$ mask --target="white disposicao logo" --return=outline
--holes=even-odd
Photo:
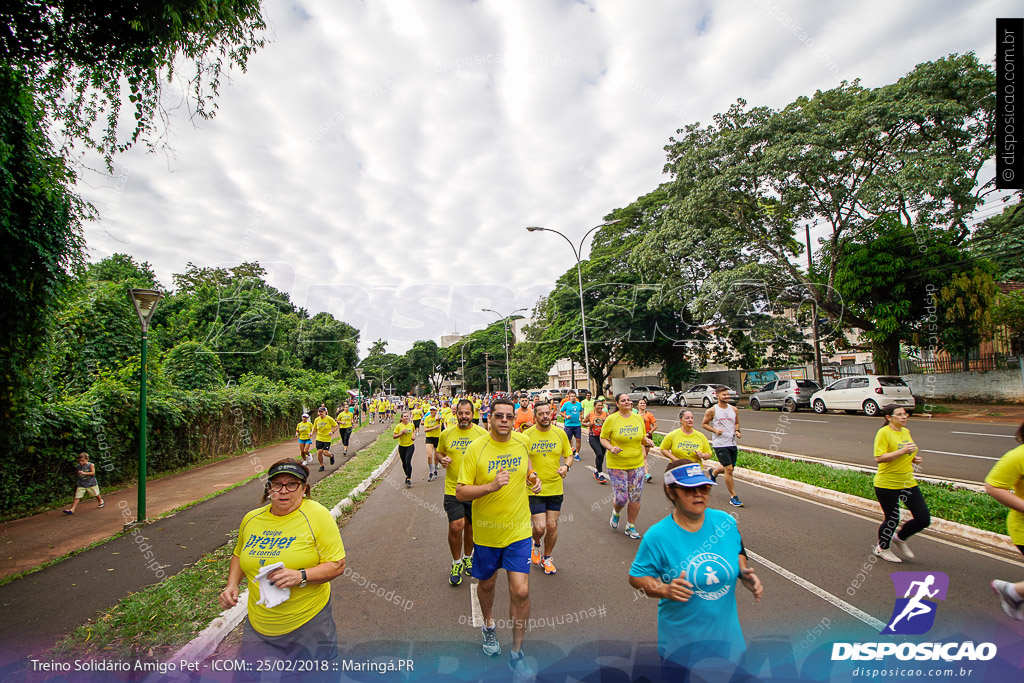
[[[736,578],[732,573],[727,562],[719,555],[712,553],[701,553],[692,558],[686,569],[686,578],[693,584],[695,593],[702,598],[708,600],[717,600],[729,594]]]

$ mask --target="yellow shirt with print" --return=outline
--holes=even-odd
[[[878,469],[873,481],[875,487],[896,490],[915,487],[917,483],[913,476],[913,466],[912,459],[918,453],[916,449],[891,461],[878,463]],[[913,440],[908,429],[904,428],[897,432],[887,425],[879,429],[874,440],[874,457],[877,458],[887,453],[895,452]]]
[[[479,419],[481,414],[482,401],[478,399],[472,401],[473,407],[473,419]]]
[[[457,482],[465,453],[471,443],[477,439],[488,436],[488,431],[478,425],[470,423],[469,429],[463,430],[458,429],[457,420],[454,425],[450,425],[441,436],[437,450],[440,455],[449,457],[452,461],[446,469],[444,494],[454,496]]]
[[[602,427],[601,438],[609,440],[615,446],[623,450],[619,453],[607,452],[605,458],[605,466],[610,469],[628,470],[643,467],[644,461],[642,446],[642,441],[646,436],[646,426],[643,419],[637,414],[631,413],[625,418],[617,411],[607,417]]]
[[[687,435],[680,427],[667,434],[659,447],[670,452],[675,459],[686,460],[699,463],[703,461],[697,453],[704,453],[710,455],[712,451],[708,439],[703,433],[695,431]]]
[[[445,430],[451,429],[457,426],[458,422],[457,418],[452,414],[446,415],[443,421]]]
[[[509,483],[497,491],[483,496],[472,502],[472,517],[474,544],[497,548],[503,548],[532,535],[531,521],[526,480],[529,463],[530,442],[522,433],[512,432],[507,442],[497,442],[489,434],[472,442],[466,451],[457,483],[465,485],[484,485],[492,482],[502,467],[509,475]]]
[[[428,414],[424,416],[422,425],[424,429],[425,436],[430,437],[439,437],[441,432],[442,421],[440,417]]]
[[[450,415],[452,415],[452,409],[447,406],[443,406],[440,412],[440,415],[443,421],[446,421],[446,418]]]
[[[298,509],[287,515],[278,516],[271,513],[269,504],[251,511],[243,518],[234,550],[248,581],[248,616],[253,628],[265,636],[277,636],[292,632],[315,616],[327,603],[331,592],[329,583],[291,587],[289,599],[271,609],[256,604],[260,598],[259,584],[255,580],[256,575],[264,565],[284,562],[286,568],[295,570],[308,569],[327,561],[339,561],[346,556],[337,523],[326,508],[311,499],[304,499]]]
[[[414,420],[421,420],[423,416],[422,410],[418,407],[412,409],[411,414],[411,418]]]
[[[564,494],[563,479],[557,472],[564,459],[572,460],[572,450],[568,437],[563,429],[552,426],[546,431],[542,431],[535,425],[530,427],[523,433],[530,441],[530,460],[542,484],[542,489],[538,496],[555,496]]]
[[[1003,455],[993,467],[984,481],[996,488],[1008,490],[1012,489],[1018,497],[1024,499],[1024,445],[1020,445]],[[1019,546],[1024,545],[1024,513],[1012,509],[1007,516],[1007,526],[1012,542]]]
[[[331,433],[336,428],[338,423],[328,415],[323,416],[325,417],[318,417],[313,421],[314,429],[316,430],[317,440],[327,442],[331,441]]]
[[[336,422],[340,428],[351,428],[353,424],[353,414],[348,409],[344,409],[337,415]]]
[[[302,440],[310,440],[310,435],[313,429],[313,424],[308,421],[304,422],[299,422],[296,427],[296,431],[298,434],[298,438]]]
[[[398,422],[393,431],[393,435],[397,435],[399,438],[399,445],[404,446],[412,446],[414,442],[413,432],[414,434],[415,426],[411,423],[406,423]]]

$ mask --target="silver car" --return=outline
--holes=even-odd
[[[790,379],[770,382],[759,391],[752,395],[750,399],[750,406],[752,410],[756,411],[764,407],[794,412],[800,408],[811,408],[811,396],[821,388],[816,382],[806,379]]]
[[[665,404],[667,396],[666,392],[662,387],[654,385],[647,385],[645,386],[637,386],[628,393],[630,398],[634,403],[645,398],[648,404]]]
[[[708,408],[717,403],[716,384],[697,384],[684,391],[681,395],[681,405],[686,407],[693,406],[699,406]],[[732,389],[728,387],[728,392],[727,402],[731,404],[736,404],[739,395]]]

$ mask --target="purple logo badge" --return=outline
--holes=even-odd
[[[885,634],[917,635],[926,633],[933,626],[937,607],[937,600],[945,600],[949,584],[948,576],[941,572],[896,572],[890,575],[894,585],[896,600],[892,615],[887,626],[880,633]]]

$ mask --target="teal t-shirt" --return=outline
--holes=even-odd
[[[743,544],[735,520],[723,511],[707,509],[704,524],[698,532],[690,532],[680,527],[670,515],[653,525],[644,535],[629,574],[636,577],[652,576],[667,584],[682,573],[693,586],[694,595],[686,602],[661,599],[658,608],[658,651],[661,656],[688,666],[708,657],[721,657],[737,663],[746,647],[738,617],[735,592],[739,573],[739,557]]]
[[[578,402],[568,402],[563,405],[559,412],[565,416],[564,425],[573,427],[581,425],[581,421],[582,405]]]

